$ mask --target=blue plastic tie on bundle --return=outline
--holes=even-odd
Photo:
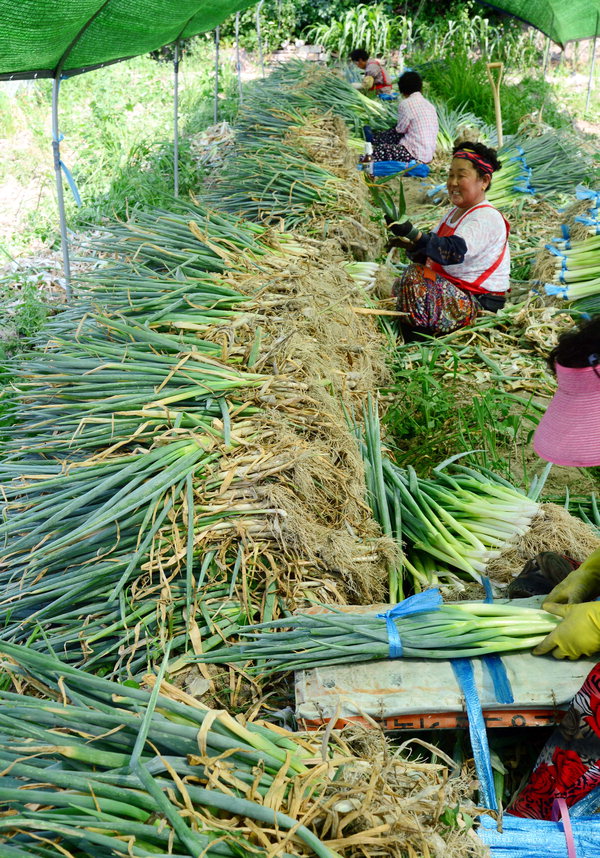
[[[475,682],[472,662],[466,658],[451,660],[452,668],[465,700],[469,727],[469,732],[477,774],[480,784],[480,791],[483,804],[490,810],[497,810],[498,808],[494,786],[494,781],[485,723],[480,701]]]
[[[570,238],[570,229],[568,224],[562,224],[561,227],[561,234],[564,239],[568,242]],[[569,244],[566,246],[570,246]]]
[[[544,288],[547,296],[557,296],[566,299],[567,297],[567,289],[563,286],[549,283],[544,283]]]
[[[445,183],[441,183],[441,184],[435,186],[426,192],[426,197],[431,197],[438,193],[446,188],[446,184]]]
[[[576,197],[580,200],[589,199],[596,200],[600,205],[600,191],[596,191],[588,188],[582,184],[576,185],[575,193]]]
[[[533,195],[535,192],[533,188],[528,186],[524,186],[514,185],[512,189],[520,193],[525,193]]]
[[[564,254],[560,251],[553,245],[549,244],[546,244],[545,247],[550,253],[554,255],[559,257],[564,258]]]
[[[442,604],[442,599],[439,589],[433,588],[411,596],[385,612],[377,614],[377,618],[385,619],[389,641],[389,658],[401,658],[403,653],[402,643],[395,623],[395,619],[415,614],[437,610]]]

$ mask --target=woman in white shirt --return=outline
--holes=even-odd
[[[406,248],[412,263],[394,286],[394,293],[397,297],[397,310],[405,315],[401,326],[404,332],[445,333],[470,324],[484,310],[496,311],[503,306],[509,289],[510,257],[508,242],[510,227],[504,216],[486,201],[486,192],[492,182],[492,174],[501,168],[495,151],[479,143],[464,143],[455,147],[447,183],[448,194],[454,206],[430,234],[422,232],[408,221],[387,224],[396,238],[392,243]]]

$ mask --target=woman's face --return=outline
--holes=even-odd
[[[470,160],[453,158],[447,181],[447,188],[451,203],[458,208],[465,210],[482,202],[485,198],[485,193],[491,181],[489,176],[481,177]]]

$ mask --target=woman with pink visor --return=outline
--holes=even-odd
[[[557,375],[558,389],[536,431],[534,438],[534,450],[543,458],[560,466],[585,467],[600,466],[600,315],[561,335],[558,345],[551,355],[551,364]],[[550,820],[555,799],[564,799],[569,808],[587,796],[587,802],[600,803],[600,663],[589,672],[582,687],[573,700],[560,725],[543,748],[529,781],[508,809],[512,815]],[[545,610],[564,618],[534,651],[536,655],[550,654],[559,659],[573,659],[596,656],[600,662],[600,601],[595,601],[600,595],[600,549],[597,549],[550,592],[543,604]]]
[[[536,453],[544,459],[562,466],[585,467],[600,466],[600,315],[561,336],[558,345],[551,355],[551,360],[557,376],[558,389],[536,431],[533,444]],[[595,601],[600,595],[600,549],[598,549],[551,591],[544,603],[544,609],[565,618],[559,625],[535,650],[536,654],[552,653],[556,658],[576,658],[600,653],[600,602]]]

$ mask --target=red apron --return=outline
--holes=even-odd
[[[495,262],[482,272],[476,280],[472,282],[462,280],[449,274],[445,268],[435,261],[428,260],[427,267],[440,276],[462,289],[477,294],[488,294],[502,296],[506,292],[491,292],[482,286],[501,264],[505,256],[508,245],[508,239],[510,231],[510,225],[502,214],[506,229],[506,240],[501,252]],[[485,203],[473,207],[463,214],[452,227],[447,221],[451,218],[452,211],[441,225],[437,232],[439,237],[448,237],[454,235],[461,222],[473,212],[480,208],[493,207]]]
[[[372,60],[372,59],[368,61],[378,66],[382,74],[383,78],[383,83],[377,84],[375,82],[374,87],[377,91],[385,88],[392,88],[392,82],[384,68],[381,63],[377,60]]]

